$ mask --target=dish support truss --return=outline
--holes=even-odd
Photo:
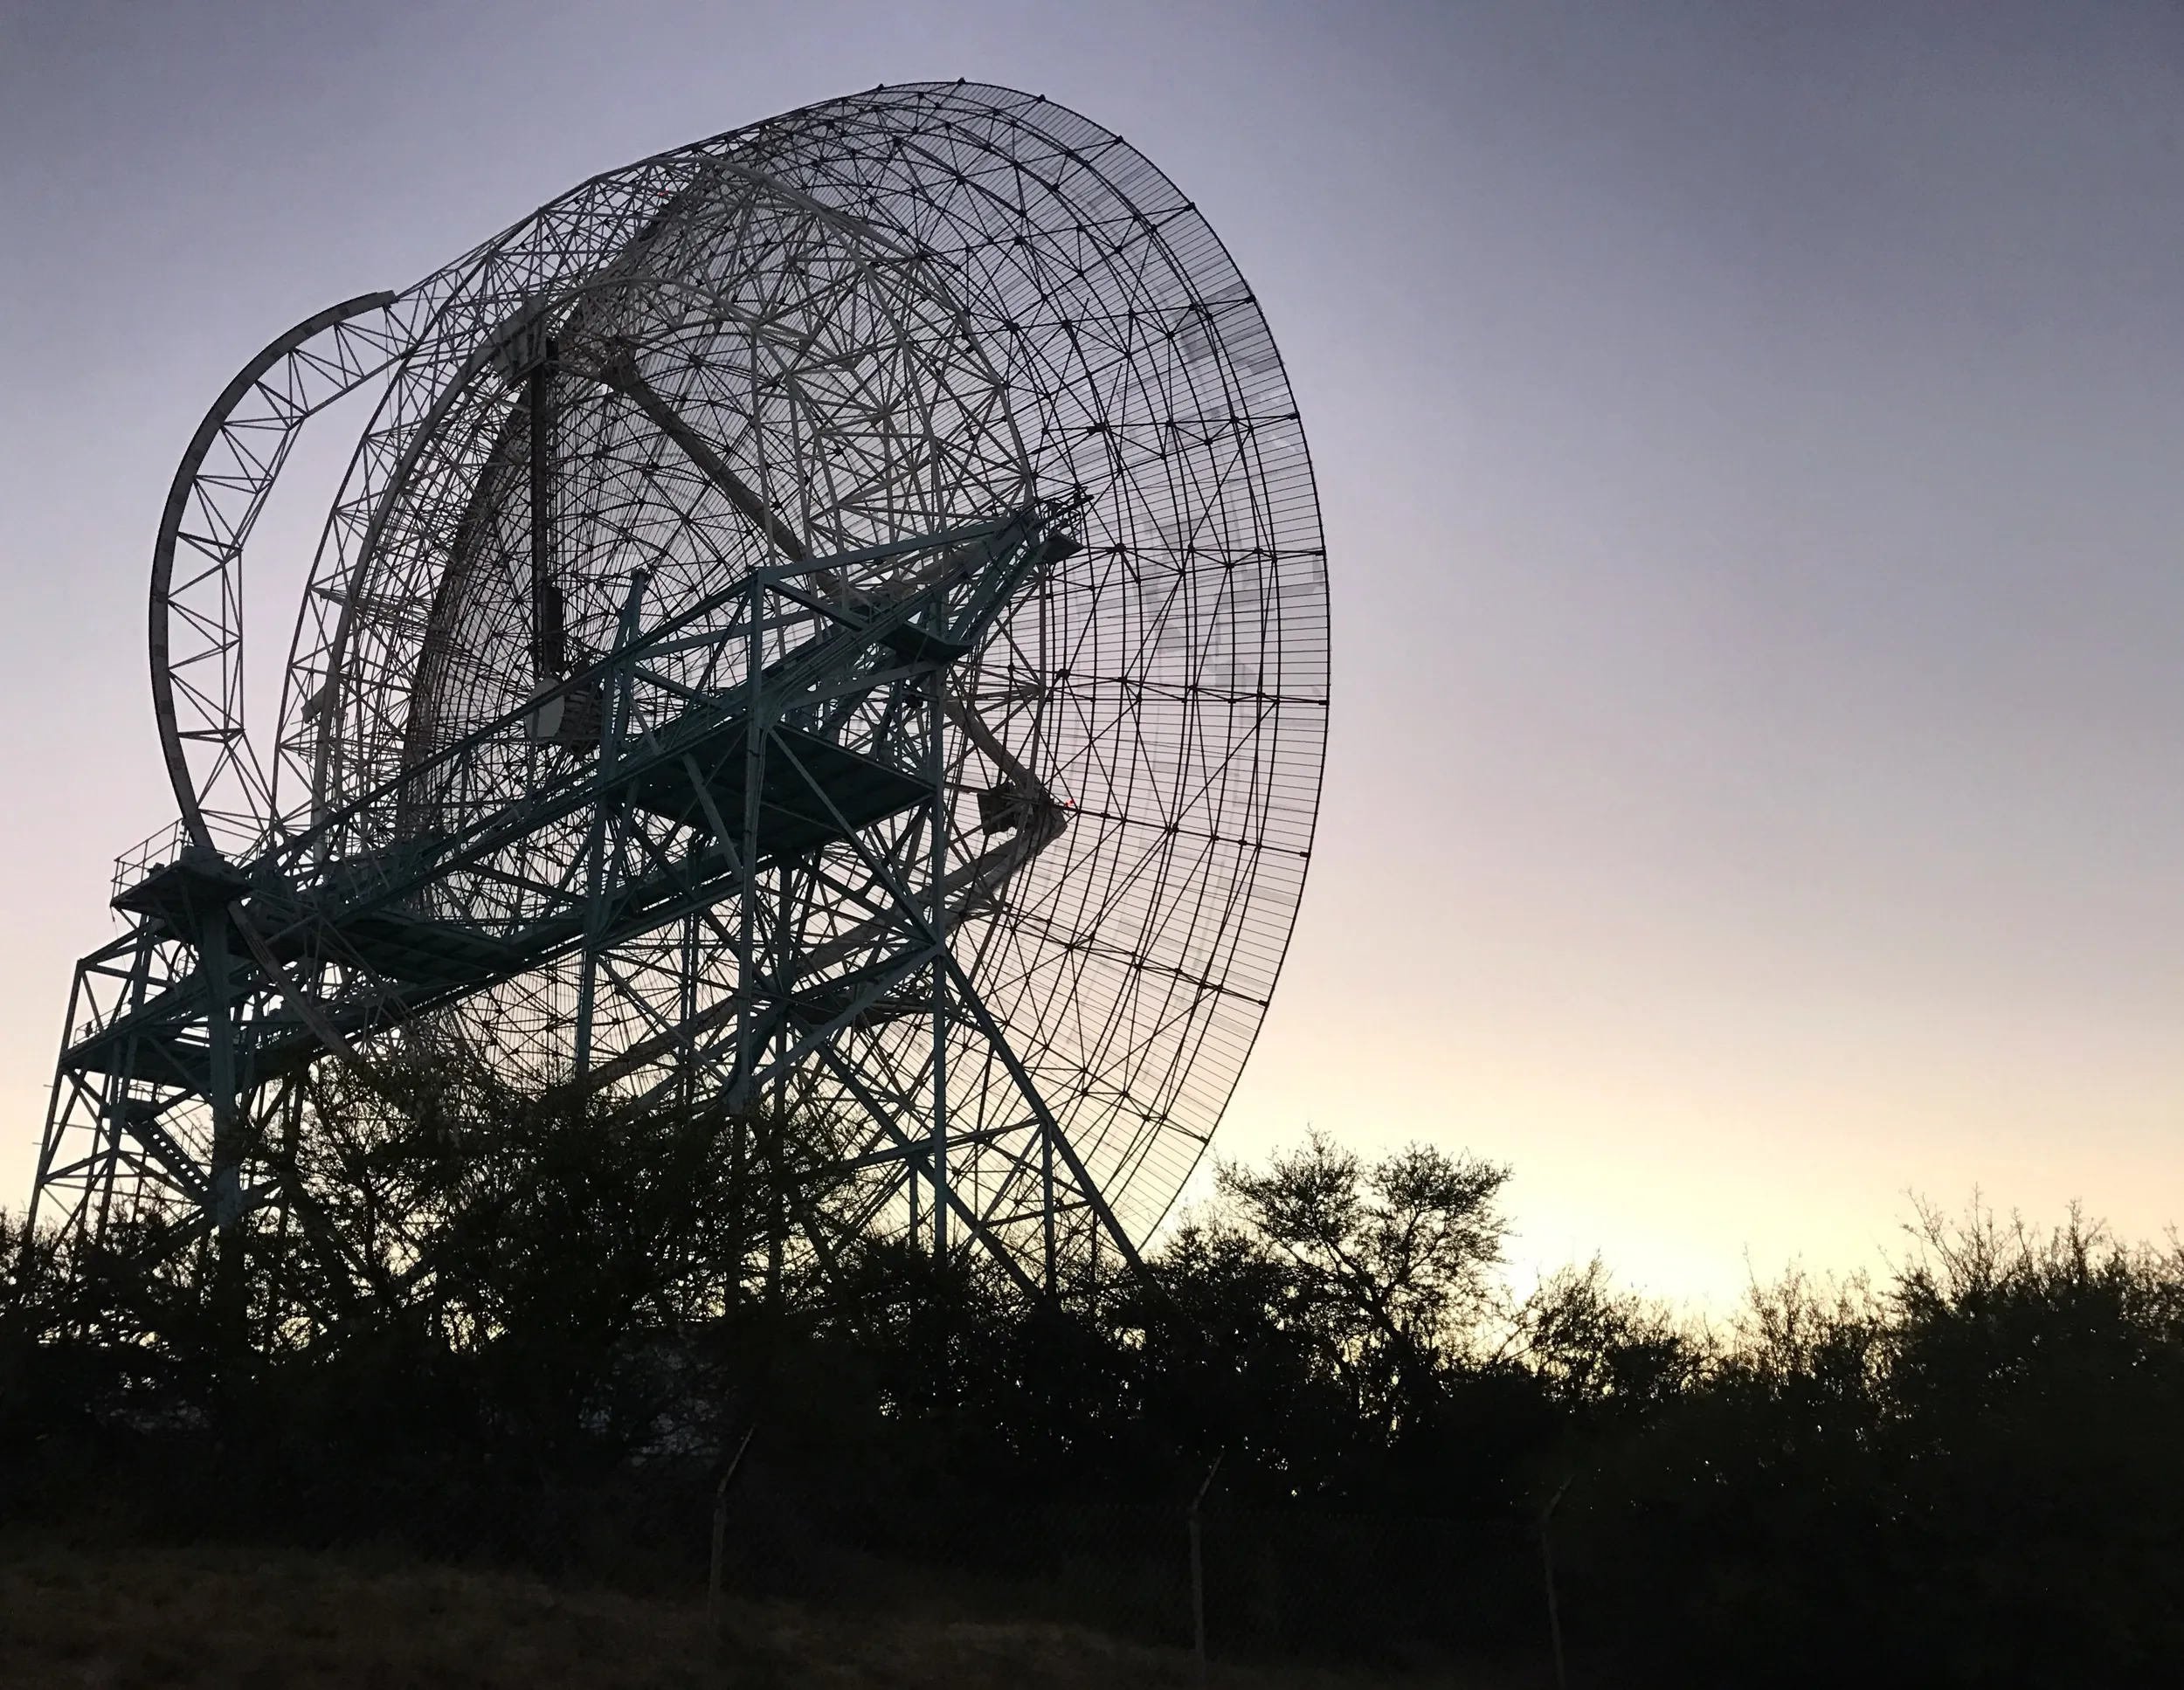
[[[612,1085],[639,1100],[695,1091],[749,1118],[769,1099],[858,1121],[859,1142],[774,1148],[797,1160],[802,1240],[819,1259],[886,1205],[908,1199],[913,1235],[937,1252],[975,1238],[1030,1293],[1055,1291],[1066,1230],[1096,1230],[1129,1260],[1135,1250],[956,954],[1011,877],[1068,826],[1066,810],[1021,771],[960,804],[962,767],[943,762],[944,725],[969,719],[952,675],[1011,604],[1075,548],[1063,508],[1028,507],[964,529],[762,569],[711,599],[646,627],[643,573],[631,578],[617,649],[301,835],[238,864],[177,827],[172,859],[148,862],[115,893],[129,930],[79,964],[37,1190],[63,1227],[102,1236],[121,1209],[162,1219],[161,1252],[266,1218],[312,1232],[294,1152],[306,1068],[330,1054],[377,1079],[358,1045],[524,976],[575,992],[577,1096]],[[971,1190],[950,1177],[956,1154],[1003,1147],[1009,1174]],[[483,782],[503,790],[512,761],[529,771],[516,800],[478,817],[462,795]],[[611,1056],[593,1054],[610,1004],[649,1024]],[[576,760],[549,755],[555,733],[595,711],[597,742]],[[704,686],[665,675],[658,657],[705,652]],[[905,590],[862,595],[840,584],[878,563]],[[726,963],[712,981],[686,964],[694,948]],[[646,951],[681,1002],[640,978]],[[370,819],[399,816],[398,838],[376,844]],[[954,818],[967,807],[979,818],[969,839]]]
[[[1142,155],[1082,117],[1016,92],[962,84],[874,89],[596,177],[406,293],[364,295],[298,324],[230,383],[183,457],[154,549],[153,693],[181,820],[116,872],[128,931],[79,966],[32,1211],[93,1239],[148,1221],[170,1250],[213,1231],[314,1225],[295,1160],[309,1076],[337,1060],[373,1089],[388,1052],[436,1038],[622,1098],[673,1094],[760,1114],[789,1100],[862,1135],[804,1145],[798,1178],[843,1199],[829,1211],[940,1245],[982,1239],[1026,1286],[1052,1285],[1060,1258],[1129,1245],[1156,1224],[1211,1134],[1279,969],[1310,847],[1326,712],[1325,553],[1296,405],[1255,300],[1196,210]],[[674,424],[690,391],[588,372],[660,427],[659,465],[749,520],[732,583],[691,609],[664,575],[602,574],[573,674],[540,659],[442,746],[407,735],[402,699],[346,652],[422,608],[349,579],[388,550],[378,523],[451,395],[525,366],[542,350],[510,341],[540,293],[608,273],[715,182],[869,253],[878,277],[926,275],[967,319],[1030,444],[1029,484],[984,480],[943,514],[854,535],[901,541],[865,557],[700,448],[722,436]],[[306,594],[280,723],[263,766],[243,728],[241,582],[245,541],[302,424],[383,375],[391,395],[364,437]],[[1059,633],[1031,662],[998,660],[1011,604]],[[377,748],[328,782],[323,752],[362,707]],[[861,599],[833,587],[864,569],[890,589]],[[814,1255],[833,1221],[798,1217]],[[505,495],[538,522],[538,486]]]

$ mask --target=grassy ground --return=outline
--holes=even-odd
[[[698,1604],[556,1586],[521,1576],[373,1560],[209,1547],[164,1549],[69,1547],[45,1541],[0,1542],[0,1686],[137,1690],[138,1687],[222,1687],[224,1690],[408,1690],[409,1687],[465,1687],[467,1690],[684,1687],[740,1690],[943,1686],[957,1690],[1027,1687],[1187,1687],[1197,1683],[1188,1654],[1122,1643],[1079,1628],[1025,1621],[946,1622],[897,1613],[847,1614],[781,1604],[729,1604],[715,1623]],[[1234,1690],[1362,1690],[1390,1680],[1216,1663],[1210,1683]],[[1512,1681],[1430,1680],[1484,1690]]]

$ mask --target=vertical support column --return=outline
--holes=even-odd
[[[1054,1162],[1054,1151],[1051,1128],[1042,1121],[1040,1130],[1042,1200],[1043,1287],[1050,1300],[1058,1294]]]
[[[1054,1122],[1042,1117],[1040,1136],[1044,1286],[1048,1299],[1059,1299]],[[1038,674],[1052,674],[1054,660],[1050,648],[1053,617],[1054,590],[1050,570],[1041,568],[1037,591],[1036,644]],[[1022,761],[1029,768],[1040,766],[1046,717],[1046,700],[1043,692],[1033,707],[1031,743]],[[1095,1223],[1091,1232],[1093,1259],[1095,1264],[1099,1230]]]
[[[677,1004],[677,1025],[688,1028],[694,1021],[697,1011],[697,984],[702,955],[699,917],[695,912],[682,918]],[[687,1121],[694,1114],[697,1100],[698,1072],[686,1050],[681,1059],[675,1093],[681,1113]],[[702,859],[705,852],[702,834],[694,833],[687,852],[687,872],[694,884],[702,877]]]
[[[620,811],[610,800],[607,787],[626,726],[632,682],[625,663],[612,669],[595,773],[595,795],[587,847],[585,931],[580,960],[572,1067],[578,1080],[589,1073],[593,1049],[598,951],[603,940],[615,878],[607,866],[610,852],[619,859],[621,844]],[[633,571],[618,626],[615,648],[618,655],[631,644],[637,631],[649,572],[640,568]]]
[[[104,1096],[105,1141],[93,1179],[97,1181],[98,1203],[93,1236],[103,1238],[110,1218],[124,1138],[129,1130],[128,1113],[135,1079],[134,1045],[131,1057],[113,1077]],[[132,964],[125,1006],[116,1013],[133,1016],[141,1011],[147,997],[156,941],[149,926],[137,928],[138,945]],[[75,999],[72,994],[69,1027],[74,1025]],[[42,1165],[39,1177],[42,1183],[46,1173]]]
[[[541,360],[528,376],[529,549],[533,663],[536,681],[543,686],[559,678],[566,665],[565,610],[553,565],[552,500],[556,422],[553,386],[555,348],[548,339]]]
[[[745,735],[743,811],[735,821],[739,831],[736,990],[737,995],[736,1066],[728,1100],[736,1136],[736,1153],[750,1180],[757,1180],[764,1201],[768,1235],[767,1293],[771,1300],[778,1288],[771,1252],[771,1211],[776,1174],[770,1146],[764,1142],[752,1078],[757,1064],[757,1031],[760,1018],[757,942],[758,855],[766,730],[764,689],[765,594],[763,576],[753,570],[745,603]]]
[[[936,955],[932,974],[933,1100],[929,1155],[933,1184],[931,1211],[933,1254],[936,1261],[944,1259],[949,1246],[948,1092],[947,1058],[948,1012],[948,970],[942,956]],[[944,723],[944,677],[936,671],[929,679],[928,764],[931,787],[931,820],[929,880],[931,900],[930,921],[936,948],[944,950],[949,940],[944,886],[947,867],[948,795],[945,789]]]
[[[232,1232],[242,1210],[242,1136],[238,1105],[231,970],[227,943],[227,909],[223,904],[206,909],[200,917],[199,965],[206,995],[208,1079],[206,1094],[213,1119],[211,1171],[212,1222],[224,1238]]]
[[[790,1220],[789,1186],[791,1181],[789,1135],[791,1099],[790,1050],[793,1037],[785,1022],[778,1023],[765,1059],[777,1073],[765,1113],[772,1178],[768,1217],[768,1283],[770,1301],[777,1309],[781,1305]],[[795,973],[794,936],[798,928],[795,911],[798,893],[796,865],[784,860],[775,870],[771,942],[768,948],[769,979],[784,994],[791,988]]]
[[[759,828],[766,731],[764,712],[764,582],[754,570],[746,603],[745,744],[743,813],[738,819],[741,882],[738,903],[736,1057],[734,1082],[729,1100],[730,1109],[748,1119],[753,1109],[751,1079],[756,1068],[755,1033],[759,1017],[756,934]]]
[[[243,1135],[239,1107],[232,982],[227,942],[228,905],[215,897],[199,905],[199,965],[205,989],[207,1026],[207,1080],[205,1095],[213,1117],[211,1168],[211,1218],[213,1224],[216,1319],[231,1343],[242,1343],[246,1333],[247,1295],[240,1222],[244,1205],[242,1178]]]

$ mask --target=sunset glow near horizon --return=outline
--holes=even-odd
[[[25,1199],[73,962],[104,938],[110,859],[172,816],[149,714],[142,630],[148,549],[174,465],[204,409],[252,351],[317,306],[418,277],[580,179],[653,151],[872,83],[966,76],[1045,93],[1127,136],[1194,197],[1258,293],[1290,370],[1321,478],[1334,603],[1334,710],[1318,843],[1287,969],[1215,1149],[1252,1160],[1317,1128],[1367,1152],[1418,1139],[1510,1162],[1518,1275],[1600,1252],[1627,1284],[1724,1305],[1752,1272],[1876,1267],[1917,1194],[2058,1219],[2071,1198],[2134,1237],[2184,1217],[2184,12],[2167,5],[389,5],[0,6],[0,708],[5,711],[6,977],[0,981],[0,1205]],[[252,637],[284,649],[303,557],[253,557]]]

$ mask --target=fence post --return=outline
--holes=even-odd
[[[1207,1666],[1202,1562],[1201,1507],[1225,1456],[1225,1451],[1219,1452],[1187,1510],[1196,1680],[1201,1687],[1206,1684]]]
[[[726,1533],[728,1493],[757,1429],[755,1422],[747,1431],[716,1487],[712,1518],[707,1602],[708,1616],[717,1616],[722,1593]]]
[[[1541,1510],[1539,1520],[1539,1538],[1557,1690],[1568,1690],[1549,1528],[1551,1518],[1572,1481],[1566,1478]]]

